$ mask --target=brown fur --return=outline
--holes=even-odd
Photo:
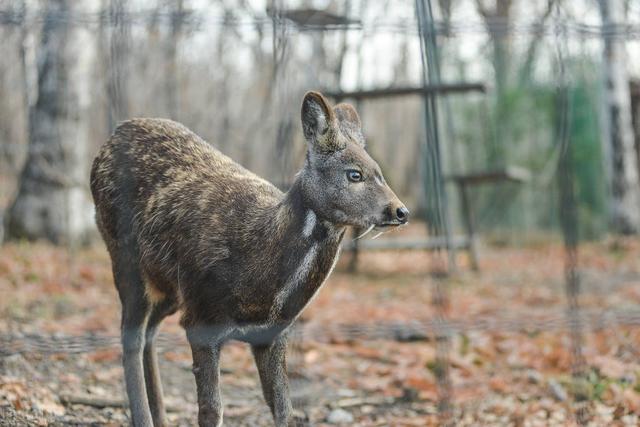
[[[164,424],[162,398],[152,342],[161,319],[179,309],[192,347],[200,408],[199,425],[215,425],[221,422],[222,411],[217,384],[217,356],[224,341],[236,338],[252,344],[265,394],[277,425],[292,424],[284,367],[286,330],[324,282],[334,263],[346,225],[387,227],[407,221],[394,214],[404,208],[384,182],[378,166],[366,153],[359,119],[353,107],[343,104],[333,109],[320,94],[313,92],[306,95],[302,110],[303,129],[309,145],[306,162],[290,191],[285,193],[226,157],[179,123],[160,119],[135,119],[121,124],[96,157],[91,174],[91,187],[96,207],[96,221],[112,258],[114,277],[123,307],[123,339],[125,372],[134,425]],[[370,179],[355,183],[348,181],[344,172],[355,168]],[[137,355],[144,353],[141,364]]]

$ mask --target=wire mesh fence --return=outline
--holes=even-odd
[[[409,163],[419,163],[420,187],[414,205],[423,204],[430,236],[445,236],[445,242],[430,255],[427,273],[434,313],[431,319],[361,323],[299,324],[291,332],[294,349],[293,364],[304,364],[304,342],[337,343],[388,341],[405,343],[428,342],[436,349],[431,369],[436,379],[437,414],[440,425],[456,425],[458,389],[450,371],[454,338],[478,332],[515,333],[531,336],[542,333],[568,334],[571,353],[571,384],[588,381],[589,369],[584,350],[586,336],[594,332],[637,327],[640,323],[640,309],[615,307],[600,309],[580,306],[585,292],[581,285],[580,228],[584,215],[584,172],[579,161],[577,123],[581,106],[573,90],[581,84],[575,74],[578,52],[591,54],[594,47],[577,44],[615,38],[631,43],[640,38],[640,23],[618,22],[599,24],[581,22],[560,2],[556,2],[545,22],[493,17],[475,20],[436,19],[431,1],[415,0],[415,12],[401,18],[350,19],[344,23],[299,22],[287,13],[283,2],[273,2],[277,9],[258,13],[250,8],[240,14],[212,12],[208,10],[168,11],[161,8],[148,10],[46,13],[27,9],[0,10],[0,25],[3,30],[59,25],[114,29],[134,27],[133,31],[175,28],[176,18],[181,22],[180,32],[195,40],[198,33],[233,33],[237,39],[260,37],[249,61],[259,61],[266,86],[257,88],[271,97],[252,113],[249,125],[230,112],[218,123],[216,136],[242,159],[261,167],[284,187],[296,163],[292,120],[291,99],[297,96],[298,87],[309,84],[339,87],[345,77],[341,75],[344,57],[340,59],[337,73],[333,73],[330,55],[309,60],[297,58],[301,35],[309,35],[315,54],[336,47],[335,39],[320,40],[317,34],[344,34],[344,41],[355,34],[363,40],[386,32],[410,37],[420,54],[404,60],[420,64],[419,71],[405,80],[418,80],[422,86],[440,84],[454,60],[447,56],[453,44],[465,45],[467,39],[480,34],[494,39],[496,49],[501,38],[541,38],[540,45],[554,46],[542,61],[551,77],[542,83],[530,76],[523,81],[529,86],[539,85],[553,116],[545,144],[553,148],[530,163],[538,168],[534,178],[540,185],[532,199],[544,195],[548,209],[535,221],[558,226],[545,229],[563,233],[564,249],[565,310],[553,309],[543,313],[502,316],[476,316],[468,320],[451,316],[451,277],[448,273],[456,268],[456,255],[449,238],[459,228],[449,213],[458,206],[447,193],[446,175],[457,166],[456,150],[471,152],[469,164],[474,163],[473,147],[461,145],[461,120],[450,121],[469,112],[434,95],[425,95],[413,110],[417,130],[411,134],[417,148],[406,156],[403,169],[416,171]],[[120,347],[118,335],[22,333],[17,329],[0,335],[0,356],[29,355],[81,354]],[[109,128],[128,111],[126,86],[119,86],[128,69],[117,66],[131,60],[132,42],[128,31],[105,33],[110,45],[107,105]],[[520,94],[500,87],[500,79],[488,85],[490,94],[480,101],[480,108],[495,118],[482,120],[484,153],[488,159],[511,137],[519,135],[517,130],[502,131],[502,121]],[[194,114],[184,105],[199,96],[197,88],[186,90],[184,80],[165,85],[174,88],[167,110],[190,121]],[[582,394],[578,386],[572,388],[571,410],[576,423],[588,424],[593,415],[586,403],[599,400],[595,396]],[[495,212],[512,200],[511,192],[477,193],[475,201],[485,202],[479,218],[500,216]],[[264,112],[275,105],[275,118],[268,126],[269,140],[274,140],[274,154],[239,141],[265,135]],[[212,88],[218,99],[232,98],[229,86],[240,87],[230,65]],[[187,345],[183,335],[162,333],[158,339],[161,352]],[[235,54],[218,35],[217,60],[222,63]],[[313,80],[300,81],[292,70],[313,70]],[[392,153],[396,148],[388,141],[374,147],[382,152]],[[249,94],[228,108],[236,108],[252,99],[251,89],[241,88]],[[2,142],[4,151],[27,144],[7,140]],[[374,121],[383,121],[372,105],[368,112]],[[182,60],[196,64],[183,45]],[[37,100],[27,98],[23,111],[34,107]],[[637,343],[628,337],[630,351],[637,355]],[[536,142],[520,150],[528,157]],[[262,47],[270,36],[272,55]],[[144,104],[132,109],[144,112]],[[536,201],[529,201],[528,207],[535,207]],[[406,191],[415,183],[409,180]],[[355,47],[353,56],[361,54]],[[361,84],[363,76],[354,78]]]
[[[113,13],[108,11],[90,12],[74,12],[64,11],[51,15],[19,9],[0,11],[0,25],[13,26],[35,26],[50,22],[74,25],[91,25],[102,24],[111,26],[122,25],[145,26],[158,21],[168,26],[177,16],[190,31],[205,31],[213,27],[240,28],[254,28],[258,26],[271,26],[274,22],[280,28],[295,32],[319,32],[352,31],[367,35],[386,32],[404,34],[419,35],[417,20],[414,16],[396,20],[381,18],[363,23],[357,19],[343,24],[295,22],[292,18],[282,15],[273,17],[264,12],[262,16],[248,17],[226,16],[222,14],[205,10],[191,10],[178,14],[156,9],[139,10]],[[558,32],[576,37],[599,38],[606,36],[614,36],[629,40],[634,40],[640,38],[640,23],[631,22],[602,24],[580,22],[570,16],[566,16],[561,19],[552,19],[551,22],[527,21],[514,23],[507,17],[491,17],[486,20],[435,20],[431,32],[449,37],[471,34],[485,34],[489,31],[493,34],[515,36],[552,36]]]
[[[640,325],[640,310],[592,310],[581,310],[578,316],[564,312],[549,314],[536,319],[486,317],[469,320],[437,320],[402,322],[379,322],[371,324],[334,324],[311,328],[300,325],[296,326],[292,332],[293,340],[323,342],[336,342],[343,343],[358,340],[370,341],[387,340],[402,342],[430,341],[441,334],[466,334],[476,332],[515,332],[533,335],[543,332],[570,332],[579,326],[585,333],[603,330],[612,330],[623,326],[634,327]],[[62,353],[75,354],[88,353],[104,349],[119,349],[121,345],[119,335],[91,333],[81,335],[12,332],[0,334],[1,354],[5,356],[17,354],[55,354]],[[181,334],[160,333],[158,337],[160,351],[187,345],[186,338]],[[640,354],[640,349],[632,348]]]

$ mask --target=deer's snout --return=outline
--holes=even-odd
[[[396,220],[402,224],[404,224],[408,222],[409,215],[409,211],[405,206],[401,206],[401,207],[396,208],[395,212],[396,218]]]
[[[391,224],[406,224],[408,221],[410,215],[409,211],[403,203],[396,199],[387,207],[387,221],[390,221]]]

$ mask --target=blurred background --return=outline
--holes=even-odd
[[[301,98],[307,90],[320,90],[334,102],[351,102],[359,111],[370,150],[391,186],[414,214],[411,226],[374,240],[346,238],[340,266],[298,323],[289,357],[297,415],[303,425],[637,425],[640,412],[640,265],[640,54],[640,0],[0,0],[0,241],[0,416],[11,425],[127,424],[118,339],[119,305],[112,282],[108,256],[96,232],[87,176],[94,155],[119,122],[132,117],[165,117],[180,121],[241,164],[286,190],[303,161],[305,149],[299,119]],[[226,425],[270,425],[247,348],[234,342],[223,357]],[[175,317],[163,327],[161,359],[172,425],[194,425],[196,406],[189,351]]]

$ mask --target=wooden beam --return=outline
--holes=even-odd
[[[268,15],[272,18],[276,18],[280,17],[285,18],[293,22],[301,29],[309,28],[322,29],[331,29],[339,26],[352,25],[360,25],[361,21],[357,19],[353,19],[346,16],[336,14],[323,10],[312,8],[288,9],[282,9],[278,10],[268,6],[266,10]]]
[[[446,83],[433,85],[397,87],[351,91],[335,91],[327,90],[323,91],[324,95],[337,101],[348,98],[357,100],[364,99],[370,99],[396,97],[400,96],[417,95],[450,94],[457,93],[478,92],[485,93],[486,89],[485,83]]]
[[[447,244],[445,238],[433,237],[423,239],[405,239],[395,238],[360,240],[358,242],[359,249],[364,250],[430,250],[447,249]],[[453,236],[450,243],[452,249],[467,249],[469,246],[469,239],[465,236]],[[355,246],[355,241],[343,242],[343,249],[347,251],[353,250]]]
[[[521,182],[528,182],[531,177],[530,172],[526,169],[515,166],[509,166],[503,169],[478,172],[448,176],[447,179],[461,184],[470,185],[489,183],[493,183],[502,181]]]

